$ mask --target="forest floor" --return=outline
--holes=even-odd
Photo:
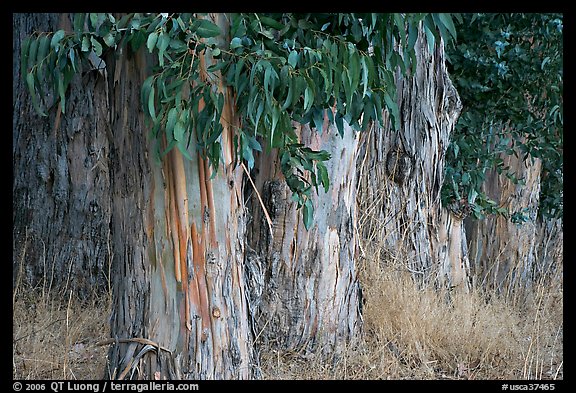
[[[337,360],[325,360],[310,355],[304,358],[295,353],[282,353],[264,348],[261,352],[260,366],[263,379],[563,379],[563,283],[561,271],[529,290],[504,297],[482,290],[448,296],[432,289],[418,289],[406,272],[374,257],[359,262],[359,272],[365,299],[363,307],[363,333],[355,345],[346,349]],[[104,296],[84,303],[70,296],[62,298],[45,288],[27,289],[15,288],[13,300],[13,379],[101,379],[104,375],[108,347],[95,344],[109,337],[110,296]]]

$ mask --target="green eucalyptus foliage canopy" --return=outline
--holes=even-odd
[[[539,215],[543,217],[561,217],[563,213],[563,57],[562,14],[462,14],[462,22],[458,27],[458,43],[447,50],[451,64],[451,77],[455,82],[464,106],[447,153],[446,177],[442,192],[443,202],[464,198],[472,205],[472,212],[477,219],[489,214],[502,214],[510,218],[513,222],[520,223],[529,219],[523,211],[508,211],[486,196],[481,187],[487,170],[495,169],[517,184],[524,181],[504,165],[503,155],[515,155],[524,160],[542,158],[542,177],[540,197]]]
[[[343,135],[345,122],[355,130],[365,130],[372,121],[382,122],[382,108],[388,108],[395,129],[399,128],[400,114],[397,106],[394,77],[397,70],[406,76],[414,70],[416,58],[414,49],[420,23],[432,48],[442,37],[446,40],[457,36],[450,14],[229,14],[229,37],[225,39],[220,27],[203,14],[129,14],[118,16],[102,13],[74,15],[74,32],[36,32],[23,43],[21,67],[37,111],[45,116],[43,108],[49,105],[43,86],[47,81],[65,112],[66,92],[74,74],[121,48],[137,51],[143,47],[158,60],[141,89],[141,105],[151,120],[151,134],[158,142],[165,135],[167,146],[156,143],[158,159],[175,147],[190,159],[190,149],[196,149],[217,169],[222,157],[221,141],[224,94],[217,87],[222,82],[233,91],[235,109],[240,119],[240,127],[234,130],[235,163],[246,160],[249,169],[254,165],[254,151],[262,151],[262,145],[280,150],[281,168],[299,208],[304,206],[304,221],[307,228],[311,226],[313,209],[310,198],[312,188],[329,188],[329,178],[324,162],[331,158],[327,151],[314,151],[300,143],[291,122],[311,125],[321,134],[325,116]],[[201,76],[200,57],[207,59],[207,76]]]

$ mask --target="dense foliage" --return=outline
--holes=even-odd
[[[397,70],[408,76],[415,67],[415,45],[421,20],[431,49],[443,37],[446,41],[457,36],[450,14],[230,14],[228,38],[206,15],[186,13],[180,14],[129,14],[121,16],[100,13],[74,15],[74,32],[36,32],[22,44],[22,71],[38,112],[44,114],[43,107],[49,105],[43,86],[46,81],[56,94],[61,110],[65,111],[66,91],[74,74],[84,70],[98,68],[97,63],[119,50],[137,51],[143,46],[157,58],[157,64],[142,86],[142,106],[152,121],[151,130],[159,158],[175,147],[190,159],[189,149],[197,149],[217,169],[223,154],[220,143],[223,126],[224,87],[231,88],[240,125],[234,132],[235,162],[245,160],[251,169],[254,162],[254,151],[262,151],[262,145],[280,150],[281,169],[299,207],[304,207],[304,223],[310,227],[313,209],[309,197],[312,189],[321,185],[327,191],[330,181],[324,163],[331,156],[327,151],[314,151],[300,143],[291,122],[311,125],[321,133],[325,117],[343,134],[345,121],[355,130],[366,129],[371,122],[382,122],[382,110],[387,107],[395,129],[399,128],[400,117],[397,106],[394,77]]]
[[[464,14],[458,27],[458,43],[447,50],[451,64],[450,72],[460,94],[464,107],[447,152],[446,176],[442,194],[444,204],[449,204],[455,200],[464,200],[469,203],[474,217],[481,218],[488,214],[503,214],[518,224],[528,218],[522,211],[508,211],[486,196],[481,190],[487,171],[492,169],[516,183],[524,181],[504,165],[503,157],[513,154],[525,160],[538,158],[542,160],[542,175],[539,215],[545,217],[562,217],[563,209],[563,68],[562,14]]]

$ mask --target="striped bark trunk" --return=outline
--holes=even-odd
[[[296,210],[296,203],[291,200],[291,192],[285,183],[280,170],[279,159],[273,154],[262,154],[257,165],[258,171],[255,183],[272,222],[272,233],[270,233],[263,211],[254,196],[252,200],[253,219],[251,223],[250,252],[247,256],[247,265],[251,280],[257,285],[250,285],[250,306],[253,313],[254,330],[259,340],[276,349],[294,351],[303,355],[319,350],[325,354],[338,354],[345,344],[351,342],[359,334],[361,322],[359,310],[359,286],[356,274],[356,179],[355,166],[358,142],[357,134],[348,127],[342,139],[335,128],[330,128],[321,134],[305,125],[299,128],[300,142],[316,150],[325,149],[333,155],[327,165],[331,186],[327,194],[321,189],[312,197],[315,211],[314,222],[309,230],[305,230],[301,211]]]
[[[119,340],[111,342],[109,378],[198,379],[245,379],[250,378],[251,342],[245,293],[246,289],[243,270],[244,240],[245,232],[241,168],[233,168],[233,133],[238,121],[232,106],[232,97],[222,85],[215,87],[225,93],[222,141],[224,161],[214,179],[206,160],[195,151],[190,151],[193,160],[186,160],[177,149],[173,149],[161,162],[156,161],[153,146],[158,142],[146,139],[147,131],[138,112],[140,88],[147,67],[141,51],[134,62],[122,57],[113,67],[119,71],[118,86],[110,86],[114,93],[111,111],[121,115],[113,124],[113,133],[117,138],[114,145],[127,150],[117,152],[121,173],[116,173],[117,185],[113,190],[115,241],[119,253],[115,254],[114,297],[115,301],[112,322],[112,337]],[[226,31],[226,21],[219,13],[212,18]]]
[[[483,188],[488,197],[498,202],[500,206],[507,208],[511,212],[521,212],[528,220],[521,224],[512,222],[509,218],[501,216],[490,216],[483,220],[476,220],[466,223],[470,240],[470,255],[475,279],[478,285],[491,287],[504,291],[509,291],[518,286],[530,286],[534,278],[538,245],[538,232],[537,211],[539,202],[541,161],[537,159],[532,162],[530,160],[524,161],[514,155],[503,155],[504,165],[509,166],[511,171],[519,178],[525,178],[525,184],[513,184],[510,180],[493,170],[488,173]]]
[[[445,63],[443,44],[436,45],[434,52],[430,52],[424,34],[421,30],[416,45],[417,66],[413,78],[405,79],[397,75],[398,106],[401,114],[401,129],[394,132],[387,117],[384,129],[376,126],[363,136],[359,172],[362,209],[366,212],[366,222],[358,223],[365,239],[376,244],[385,244],[384,258],[410,272],[420,283],[437,282],[445,283],[450,287],[468,287],[468,268],[465,235],[460,218],[441,207],[440,192],[444,177],[444,157],[450,136],[461,110],[460,99],[448,75]]]
[[[54,96],[46,93],[47,118],[41,117],[34,111],[20,66],[20,50],[22,40],[35,31],[52,31],[69,26],[69,14],[13,14],[13,151],[12,155],[13,173],[13,282],[16,288],[24,284],[58,292],[72,291],[83,299],[107,290],[111,257],[109,224],[111,215],[109,154],[110,142],[105,127],[108,117],[107,99],[102,76],[96,70],[75,76],[67,100],[67,115],[61,114]]]

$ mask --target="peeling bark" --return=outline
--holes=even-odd
[[[477,285],[490,287],[505,291],[510,291],[516,286],[529,286],[533,283],[538,243],[538,234],[537,211],[539,202],[541,162],[538,158],[534,162],[522,160],[513,155],[504,155],[504,166],[510,166],[510,170],[515,173],[517,177],[525,179],[525,184],[514,185],[509,179],[499,175],[495,170],[488,172],[483,188],[488,197],[500,203],[498,204],[512,212],[523,211],[529,220],[521,224],[515,224],[508,218],[501,216],[489,216],[482,220],[475,220],[467,223],[467,230],[470,240],[470,257]]]
[[[332,153],[332,158],[327,164],[331,187],[327,194],[320,188],[318,194],[313,194],[314,222],[309,231],[305,229],[301,214],[291,199],[292,193],[286,185],[280,170],[278,157],[273,153],[260,155],[257,159],[258,174],[255,183],[272,221],[273,231],[271,235],[261,207],[254,195],[252,201],[253,218],[249,238],[251,250],[246,259],[246,268],[251,281],[250,304],[253,317],[253,330],[260,344],[278,349],[294,351],[304,355],[320,349],[324,354],[338,354],[345,344],[354,341],[360,331],[361,321],[359,310],[360,295],[356,272],[356,202],[356,177],[355,168],[358,141],[357,134],[350,128],[346,128],[344,138],[340,137],[335,128],[330,128],[321,134],[307,126],[299,127],[300,142],[316,150],[324,149]]]
[[[338,354],[345,344],[355,341],[361,328],[360,293],[356,272],[358,229],[366,236],[383,238],[391,251],[408,250],[408,268],[428,279],[436,274],[447,276],[451,287],[465,282],[466,265],[461,222],[439,209],[443,159],[449,136],[461,105],[445,71],[442,46],[431,55],[421,34],[416,49],[419,65],[413,81],[397,80],[403,132],[374,128],[363,136],[360,154],[358,136],[348,128],[343,139],[332,128],[320,134],[306,127],[298,130],[302,142],[314,149],[327,149],[333,157],[327,164],[331,185],[329,192],[313,196],[315,223],[307,232],[280,172],[275,154],[261,155],[253,180],[273,223],[271,235],[258,200],[251,197],[252,223],[246,223],[245,195],[251,191],[243,180],[242,168],[232,166],[233,131],[239,124],[231,94],[223,85],[213,87],[225,93],[222,141],[223,163],[213,181],[207,163],[194,151],[188,161],[175,149],[160,162],[156,159],[154,141],[148,138],[149,131],[140,107],[140,89],[151,64],[142,49],[136,56],[126,53],[106,56],[107,73],[94,72],[73,82],[65,117],[52,109],[48,124],[35,117],[14,119],[15,257],[27,250],[26,258],[35,261],[48,260],[57,277],[75,277],[74,285],[99,282],[105,261],[112,260],[111,281],[114,300],[106,377],[118,379],[243,379],[256,376],[254,350],[264,344],[305,354],[311,351]],[[356,208],[357,175],[380,224],[374,231],[357,225]],[[32,113],[18,78],[14,114]],[[44,276],[47,269],[35,262],[35,266],[15,265],[15,272],[30,269],[28,277]],[[222,14],[209,15],[225,32],[228,26]],[[42,240],[49,248],[40,255]],[[358,159],[363,161],[358,175],[356,169]],[[91,208],[98,213],[88,217]],[[376,181],[385,188],[373,187]]]
[[[133,179],[135,192],[128,198],[115,194],[119,205],[136,202],[142,211],[134,216],[134,209],[120,208],[116,215],[118,228],[130,224],[131,229],[118,231],[131,237],[115,241],[124,250],[130,242],[141,252],[118,261],[112,335],[129,339],[115,344],[111,349],[109,377],[113,378],[208,379],[246,379],[250,377],[252,356],[243,267],[245,226],[242,193],[242,168],[233,168],[231,154],[225,154],[221,172],[213,179],[207,162],[195,151],[190,151],[193,160],[186,160],[175,148],[159,163],[154,157],[154,141],[146,139],[147,130],[142,123],[142,115],[135,116],[139,108],[130,108],[131,117],[140,119],[131,129],[142,130],[130,144],[131,152],[126,152],[126,163],[142,163],[125,169],[127,178],[120,177],[119,185]],[[121,83],[114,91],[118,103],[138,105],[139,89],[144,78],[145,62],[140,54],[134,62],[123,59]],[[232,136],[238,121],[232,106],[232,98],[224,85],[216,88],[225,93],[222,142],[224,151],[232,151]],[[132,133],[125,133],[125,121],[118,121],[118,145],[125,146],[124,138],[133,138]],[[139,337],[155,343],[149,347],[134,339]],[[223,18],[215,16],[216,23],[225,23]]]
[[[459,116],[462,104],[446,70],[443,44],[436,46],[434,53],[430,53],[423,33],[421,29],[415,46],[417,65],[413,78],[404,79],[397,73],[398,106],[401,116],[401,130],[395,132],[386,113],[384,128],[375,126],[362,136],[358,171],[359,175],[362,208],[366,213],[366,221],[359,223],[363,237],[370,242],[386,245],[385,257],[399,264],[422,283],[431,282],[447,283],[449,287],[468,286],[465,234],[460,219],[441,207],[440,192],[444,177],[444,158],[450,135]]]

